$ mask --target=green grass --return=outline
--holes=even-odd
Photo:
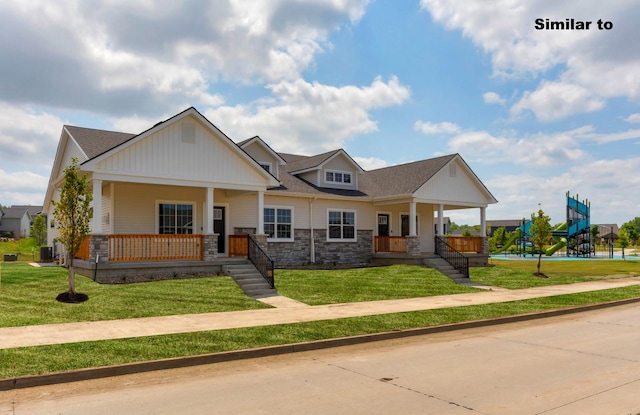
[[[0,242],[0,260],[2,260],[5,254],[18,254],[18,261],[38,261],[40,258],[40,248],[33,238],[24,238],[22,239],[13,240],[6,242]]]
[[[640,297],[640,285],[623,288],[512,302],[304,323],[92,342],[0,350],[0,378],[48,373],[60,371],[300,342],[437,325],[623,299]],[[67,270],[56,268],[34,268],[22,263],[3,263],[1,268],[0,295],[0,326],[36,324],[235,310],[265,307],[262,303],[246,298],[230,278],[220,277],[121,285],[99,285],[87,278],[78,277],[77,288],[91,297],[87,303],[72,305],[56,303],[55,296],[67,288]],[[457,285],[434,271],[418,267],[396,265],[388,267],[325,271],[276,270],[276,282],[280,293],[310,304],[326,304],[471,292],[476,289]],[[545,279],[534,277],[535,261],[494,261],[498,266],[491,268],[472,268],[471,273],[472,281],[509,288],[524,288],[542,285],[563,284],[606,278],[610,275],[624,276],[639,275],[637,261],[583,261],[555,261],[543,262],[543,271],[551,278]]]
[[[277,270],[276,277],[277,290],[280,294],[297,300],[310,305],[315,305],[423,297],[473,292],[479,291],[476,289],[459,285],[435,270],[415,266],[395,265],[384,267],[347,269],[341,270]]]
[[[184,314],[266,308],[270,307],[247,297],[230,277],[217,277],[193,279],[181,279],[122,285],[103,285],[95,283],[91,279],[77,275],[76,280],[76,291],[89,295],[89,302],[70,305],[57,302],[55,297],[68,289],[68,274],[66,269],[51,267],[36,268],[24,263],[0,263],[0,327],[18,326],[145,317]]]

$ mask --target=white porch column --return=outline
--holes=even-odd
[[[102,180],[92,179],[93,189],[93,200],[92,204],[93,210],[93,215],[91,223],[91,234],[101,234],[102,232]]]
[[[486,227],[486,208],[481,206],[480,211],[480,220],[481,230],[481,234],[482,238],[487,236]]]
[[[204,224],[203,228],[204,234],[214,234],[213,219],[214,197],[214,188],[208,187],[206,190],[206,203],[204,215]]]
[[[417,215],[416,211],[416,207],[417,203],[413,200],[411,203],[410,201],[409,223],[409,236],[417,236],[416,215]]]
[[[264,191],[257,191],[257,221],[256,234],[260,235],[264,234]]]
[[[444,235],[443,229],[444,223],[443,217],[444,213],[442,204],[440,204],[438,208],[438,230],[437,234],[440,236]]]

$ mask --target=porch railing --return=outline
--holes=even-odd
[[[469,278],[469,261],[467,257],[448,244],[444,238],[435,235],[435,253],[441,257],[459,272],[464,275],[465,278]]]
[[[274,261],[270,259],[268,255],[264,251],[249,233],[246,237],[248,246],[248,258],[254,265],[260,273],[270,285],[272,289],[275,288],[274,269]]]
[[[115,235],[109,235],[109,261],[150,261],[173,260],[202,260],[204,255],[203,248],[204,250],[203,236],[198,234],[183,235],[131,234],[117,234]]]
[[[248,256],[248,239],[246,235],[229,235],[229,256]]]
[[[407,253],[407,238],[400,236],[374,236],[374,252],[377,253],[381,252],[394,253]]]
[[[89,260],[90,252],[90,240],[89,236],[86,236],[74,256],[74,258],[82,259],[87,261]]]
[[[449,245],[459,252],[466,253],[483,253],[483,247],[484,237],[474,236],[447,236],[446,241]]]

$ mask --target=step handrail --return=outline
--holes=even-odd
[[[275,289],[274,266],[274,262],[264,251],[250,234],[247,234],[248,242],[248,258],[269,284],[271,288]]]
[[[449,245],[445,239],[435,235],[435,253],[441,257],[455,269],[459,272],[464,275],[465,278],[469,278],[469,259],[450,245]]]

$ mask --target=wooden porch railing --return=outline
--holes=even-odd
[[[87,261],[89,260],[90,252],[90,239],[87,235],[78,249],[74,256],[74,258],[82,259]]]
[[[248,243],[248,239],[246,234],[244,235],[229,235],[229,256],[248,256],[248,250],[249,252]]]
[[[169,235],[122,234],[118,235],[109,235],[109,261],[150,261],[173,260],[202,260],[204,255],[204,249],[203,236],[198,234],[186,235]]]
[[[407,253],[407,238],[400,236],[374,236],[374,252],[377,253],[381,252],[394,253]]]
[[[484,238],[475,236],[448,236],[444,238],[449,246],[453,248],[457,251],[463,253],[483,253],[483,244]]]

